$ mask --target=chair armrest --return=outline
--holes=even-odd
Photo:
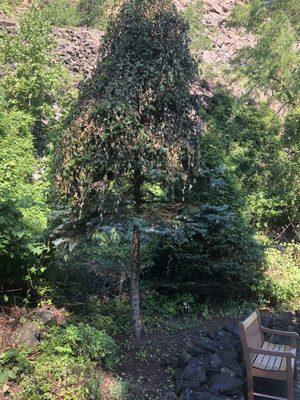
[[[298,338],[299,336],[299,334],[295,332],[283,331],[276,330],[268,328],[262,326],[261,329],[264,333],[275,334],[275,335],[284,336],[295,338]]]
[[[290,351],[278,351],[268,350],[260,348],[248,347],[248,352],[251,353],[267,355],[284,357],[289,358],[296,358],[296,352]]]

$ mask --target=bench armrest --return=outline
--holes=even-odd
[[[294,351],[278,351],[268,350],[260,348],[248,347],[248,352],[251,353],[267,355],[284,357],[289,358],[296,358],[296,352]]]
[[[295,332],[283,331],[276,330],[268,328],[262,326],[261,329],[264,333],[275,334],[275,335],[284,336],[295,338],[298,338],[299,336],[299,334]]]

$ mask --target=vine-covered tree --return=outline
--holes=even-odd
[[[140,212],[146,205],[182,199],[192,189],[200,169],[200,162],[198,157],[196,124],[193,122],[190,98],[190,87],[196,75],[196,66],[190,54],[187,24],[169,1],[147,0],[140,1],[132,0],[125,2],[108,31],[101,48],[99,64],[94,74],[85,87],[74,112],[57,148],[56,177],[57,188],[71,203],[75,212],[81,219],[102,213],[111,213],[118,214],[132,210]]]
[[[193,121],[190,94],[190,86],[196,76],[196,66],[190,54],[186,22],[177,12],[175,6],[167,0],[127,0],[107,32],[100,54],[100,62],[94,74],[86,86],[58,148],[56,184],[59,190],[73,206],[73,211],[81,219],[102,215],[106,221],[109,215],[119,219],[132,212],[136,216],[144,212],[146,208],[165,202],[180,201],[185,198],[196,182],[200,167],[198,156],[196,125]],[[139,286],[140,248],[138,228],[135,224],[133,234],[133,247],[130,277],[131,287],[132,318],[135,336],[142,337],[143,331],[139,301]]]

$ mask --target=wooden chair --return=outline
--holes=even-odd
[[[254,396],[262,397],[275,400],[294,400],[294,390],[293,379],[295,370],[297,339],[300,336],[294,332],[279,331],[266,328],[261,325],[259,313],[255,311],[244,322],[240,323],[240,332],[246,365],[247,371],[248,400],[254,400]],[[254,392],[253,381],[253,377],[260,377],[283,381],[287,382],[287,399]],[[291,338],[291,346],[273,344],[264,340],[264,333],[274,334]]]

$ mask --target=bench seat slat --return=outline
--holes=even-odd
[[[259,354],[254,358],[253,363],[253,367],[258,368],[262,361],[264,357],[264,355],[263,354]],[[263,349],[267,350],[268,348],[269,343],[268,342],[264,342],[262,348]]]
[[[252,366],[257,369],[269,371],[273,371],[286,372],[287,368],[287,364],[286,357],[259,354],[254,358]],[[267,342],[263,342],[262,349],[266,350],[279,351],[277,352],[284,351],[291,351],[296,352],[296,349],[290,347],[290,346],[274,344]],[[292,358],[292,367],[294,367],[295,362]]]
[[[274,365],[273,370],[275,371],[279,371],[281,366],[282,361],[282,357],[278,356],[277,355]],[[283,345],[279,345],[277,350],[279,351],[283,351],[285,350],[285,346]]]

